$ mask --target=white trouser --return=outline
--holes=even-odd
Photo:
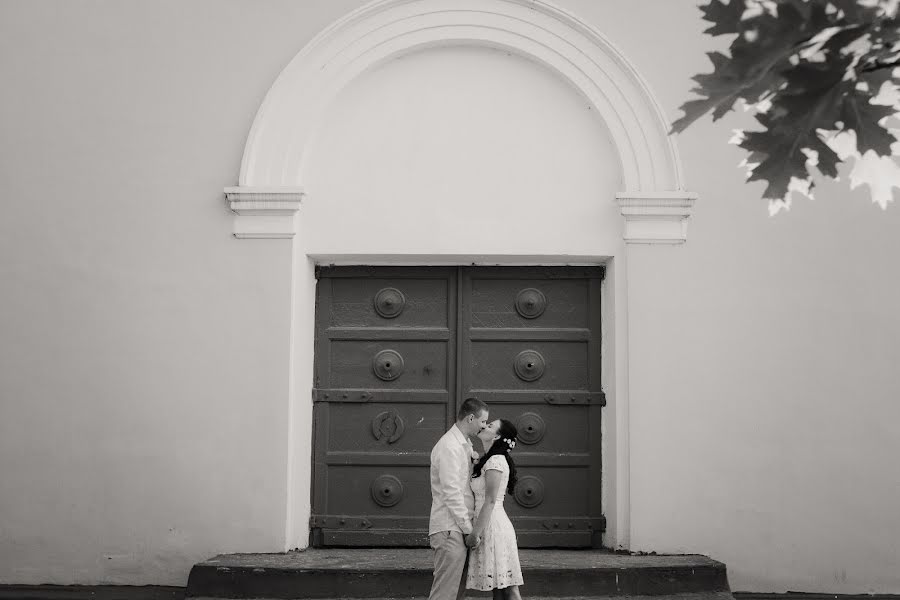
[[[465,595],[465,583],[468,565],[468,549],[465,544],[463,534],[457,531],[442,531],[429,536],[431,547],[434,551],[434,577],[429,600],[461,600]]]

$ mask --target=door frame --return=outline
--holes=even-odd
[[[353,399],[346,400],[348,389],[334,383],[330,353],[334,339],[329,334],[334,280],[374,278],[396,280],[398,287],[404,279],[445,281],[449,286],[446,298],[447,326],[450,331],[447,365],[446,398],[446,427],[454,421],[459,401],[473,393],[480,398],[479,390],[470,389],[472,374],[464,366],[463,357],[471,355],[474,332],[470,331],[471,313],[463,307],[470,305],[474,282],[480,280],[588,281],[591,303],[584,306],[591,336],[586,342],[588,387],[590,426],[589,453],[591,460],[587,473],[592,476],[586,489],[589,505],[587,514],[564,518],[578,522],[575,530],[545,531],[532,525],[547,516],[519,515],[523,520],[518,536],[525,547],[541,547],[528,544],[549,542],[551,547],[604,547],[607,518],[605,512],[604,430],[607,417],[602,354],[601,350],[604,339],[602,317],[605,267],[597,265],[392,265],[316,265],[315,344],[312,360],[314,372],[310,496],[311,508],[309,546],[341,545],[378,547],[417,546],[422,531],[406,529],[410,515],[379,515],[367,513],[347,513],[346,519],[371,519],[369,531],[345,527],[344,512],[333,513],[325,474],[332,466],[327,460],[327,450],[331,448],[329,419],[334,406],[358,405]],[[495,405],[500,413],[520,404],[520,400],[506,398]],[[546,392],[530,389],[529,396],[541,396]],[[420,517],[427,519],[427,506],[422,504]],[[362,339],[369,342],[383,339],[364,335]],[[376,400],[406,404],[410,400]],[[526,405],[536,408],[533,397]],[[320,274],[320,270],[336,270],[331,273]],[[552,341],[559,342],[566,338],[552,337]],[[596,301],[600,310],[590,310]],[[584,521],[589,522],[587,531],[583,531]],[[599,467],[600,478],[593,477]],[[388,340],[410,339],[402,336]],[[406,398],[409,390],[403,388],[403,394]],[[329,280],[323,289],[323,279]]]
[[[289,387],[286,522],[286,549],[307,547],[309,540],[309,519],[312,511],[311,494],[313,484],[312,457],[313,453],[312,430],[314,372],[313,368],[316,302],[315,268],[319,266],[385,266],[406,267],[475,266],[601,266],[606,269],[601,286],[601,382],[607,403],[601,425],[601,505],[607,522],[602,546],[617,549],[628,549],[629,516],[628,508],[630,503],[628,422],[626,289],[624,282],[623,256],[526,256],[418,256],[413,259],[403,255],[374,254],[370,255],[304,255],[299,244],[294,244],[293,306],[291,332],[291,367]]]

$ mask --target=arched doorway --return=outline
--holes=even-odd
[[[258,114],[245,149],[239,186],[225,191],[237,215],[234,233],[240,237],[286,237],[294,239],[292,361],[288,519],[288,546],[305,545],[311,511],[312,399],[317,265],[459,266],[464,265],[603,265],[607,276],[601,290],[602,386],[607,398],[603,430],[602,506],[608,522],[605,546],[628,547],[628,404],[626,242],[681,243],[693,196],[684,191],[675,147],[666,134],[667,124],[641,77],[600,34],[571,15],[539,2],[519,0],[415,0],[391,0],[371,4],[332,25],[299,53],[274,84]],[[502,168],[483,156],[486,149],[504,135],[501,130],[465,143],[454,137],[459,127],[416,138],[415,122],[444,127],[448,106],[424,120],[419,103],[401,110],[387,102],[368,120],[357,118],[395,84],[414,89],[457,80],[446,76],[474,54],[486,59],[491,52],[510,62],[500,76],[511,85],[529,85],[534,93],[516,97],[541,100],[538,118],[522,121],[524,128],[543,123],[546,140],[562,129],[572,133],[552,146],[538,144],[519,154],[535,138],[510,132],[494,154]],[[455,140],[443,150],[466,168],[436,170],[417,160],[435,150],[432,145],[417,153],[414,140]],[[495,111],[485,126],[509,119],[487,96],[479,106]],[[386,113],[404,125],[382,133],[377,127]],[[436,72],[422,67],[430,60],[444,61],[449,70]],[[496,178],[497,173],[520,165],[519,177]],[[417,166],[404,171],[404,161]],[[469,155],[482,157],[466,164]]]

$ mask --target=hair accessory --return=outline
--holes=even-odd
[[[512,449],[515,447],[516,443],[515,439],[505,438],[503,438],[503,442],[506,443],[509,448]]]

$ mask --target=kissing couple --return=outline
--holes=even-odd
[[[510,421],[498,419],[488,423],[489,410],[486,404],[475,398],[467,398],[461,405],[454,425],[438,441],[431,452],[430,465],[430,480],[432,503],[429,527],[430,546],[434,551],[434,576],[429,600],[456,600],[464,598],[466,589],[492,591],[494,600],[521,600],[518,588],[523,582],[515,531],[503,505],[504,497],[513,491],[516,480],[516,468],[510,452],[516,445],[517,429]],[[476,435],[482,447],[477,453],[468,439]]]

